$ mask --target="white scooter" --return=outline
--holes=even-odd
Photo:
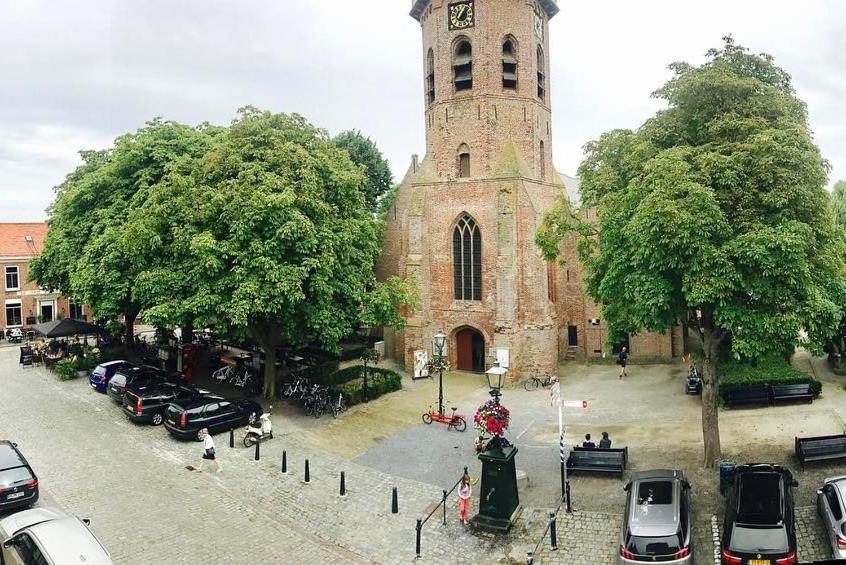
[[[253,427],[249,425],[246,427],[244,435],[243,442],[246,447],[251,447],[256,443],[264,440],[273,438],[272,429],[272,425],[269,413],[264,413],[259,417],[260,427]]]

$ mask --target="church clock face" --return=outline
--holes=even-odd
[[[448,21],[450,30],[463,30],[474,26],[475,22],[474,2],[471,0],[466,1],[456,2],[448,5]]]

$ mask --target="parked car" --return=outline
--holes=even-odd
[[[18,449],[16,444],[6,440],[0,440],[0,511],[23,508],[33,504],[39,499],[38,479],[31,467]]]
[[[127,385],[124,397],[123,409],[128,418],[136,423],[146,423],[158,426],[163,423],[165,410],[171,402],[183,402],[202,395],[210,395],[210,391],[199,389],[189,386],[170,383],[153,383]]]
[[[797,542],[795,528],[793,487],[799,486],[788,469],[779,466],[766,464],[749,464],[736,467],[734,482],[728,493],[723,531],[721,559],[723,565],[796,565],[797,561]]]
[[[32,564],[57,565],[111,565],[112,561],[108,552],[88,527],[89,521],[68,515],[56,508],[35,508],[18,512],[0,520],[0,537],[2,541],[0,548],[0,563],[7,565],[28,565]]]
[[[846,561],[846,476],[831,478],[826,478],[822,487],[817,492],[817,508],[824,525],[832,552],[833,558]]]
[[[116,371],[133,367],[134,365],[124,360],[117,360],[100,364],[92,371],[89,377],[89,381],[92,388],[102,393],[106,393],[108,383]]]
[[[624,488],[627,493],[627,501],[621,529],[618,561],[620,565],[660,562],[664,564],[689,565],[693,563],[691,528],[690,484],[681,470],[648,470],[633,473],[630,481]]]
[[[173,436],[183,439],[192,439],[201,440],[200,429],[207,428],[213,434],[250,424],[255,424],[263,410],[259,404],[249,400],[229,400],[213,395],[204,395],[190,400],[171,403],[165,413],[165,427]]]
[[[176,382],[176,379],[167,373],[153,367],[145,366],[139,367],[134,366],[116,371],[110,380],[107,389],[108,396],[117,403],[123,403],[123,399],[127,386],[134,385],[154,384],[168,382]]]

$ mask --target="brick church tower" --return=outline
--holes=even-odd
[[[446,353],[453,368],[482,372],[499,359],[514,379],[534,370],[554,372],[558,361],[558,329],[554,290],[555,273],[536,249],[533,239],[544,212],[552,205],[555,194],[564,189],[552,163],[548,22],[559,10],[554,0],[413,0],[411,16],[420,22],[423,43],[422,98],[425,105],[426,156],[420,162],[415,156],[387,217],[382,256],[376,273],[379,277],[416,275],[420,305],[403,331],[385,330],[386,354],[403,360],[410,371],[420,350],[432,356],[434,335],[441,330],[448,336]]]

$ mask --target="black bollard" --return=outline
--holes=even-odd
[[[229,444],[230,448],[234,448],[234,428],[232,428],[230,429],[229,440]]]
[[[446,525],[446,509],[447,493],[446,489],[443,489],[442,499],[443,509],[443,525]]]
[[[418,518],[416,524],[416,555],[419,559],[421,552],[421,537],[422,523],[422,519]]]
[[[254,457],[255,461],[259,461],[260,459],[260,441],[257,440],[255,446],[255,453]]]
[[[283,450],[281,466],[281,471],[283,474],[287,474],[287,461],[286,452],[287,451]]]
[[[571,492],[570,485],[569,481],[567,481],[566,488],[566,509],[568,513],[572,513],[571,496]]]
[[[392,505],[391,510],[392,514],[397,514],[399,510],[398,509],[398,497],[397,488],[393,486],[392,495]]]
[[[556,514],[550,511],[550,532],[551,550],[554,551],[558,549],[556,530]]]
[[[341,497],[345,497],[346,495],[345,480],[345,472],[341,470],[340,477],[340,493],[339,493]]]
[[[310,481],[309,460],[307,458],[305,461],[305,466],[304,483],[310,483]]]

